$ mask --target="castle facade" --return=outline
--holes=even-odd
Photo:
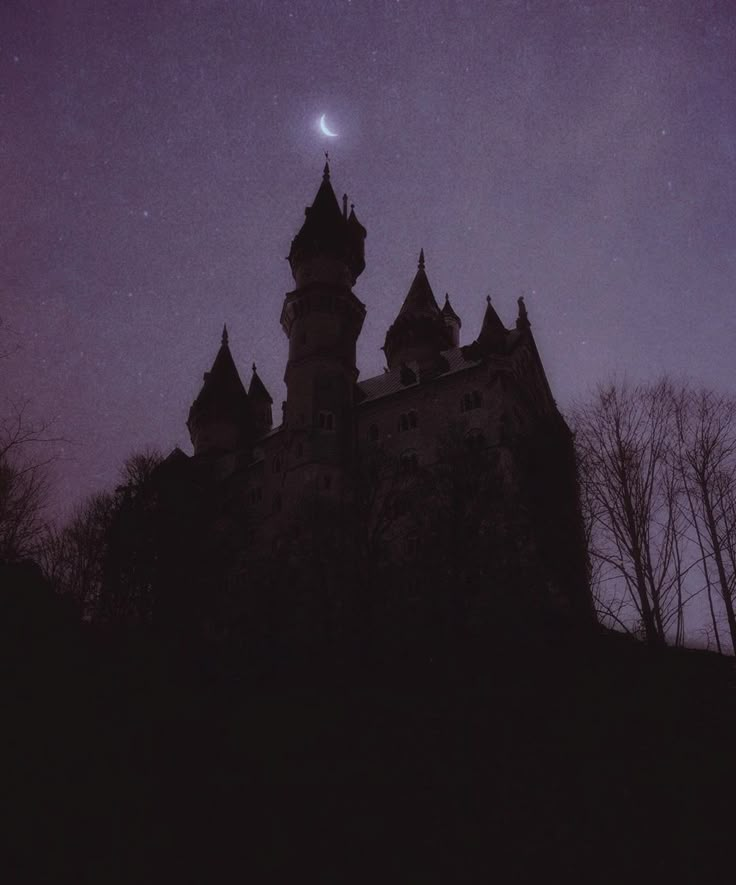
[[[192,459],[229,489],[230,498],[247,513],[251,544],[273,550],[303,518],[305,500],[317,500],[349,507],[359,481],[383,485],[370,504],[395,526],[401,526],[402,508],[386,501],[393,490],[406,488],[421,474],[425,479],[450,447],[485,453],[498,476],[506,501],[519,500],[514,525],[523,537],[508,540],[522,559],[541,556],[551,593],[564,596],[571,593],[564,563],[552,562],[566,556],[560,547],[560,531],[580,535],[571,438],[555,404],[534,339],[523,298],[518,299],[518,315],[512,329],[505,328],[489,298],[479,333],[468,345],[460,344],[461,320],[446,297],[440,307],[428,279],[423,251],[411,286],[384,340],[385,370],[375,377],[360,380],[355,349],[367,309],[353,290],[365,266],[364,249],[366,231],[344,196],[341,205],[334,193],[327,163],[319,189],[287,256],[296,287],[285,295],[280,320],[289,344],[285,376],[287,395],[278,424],[274,422],[273,402],[254,366],[247,390],[233,361],[225,328],[218,353],[189,412],[188,427],[194,451]],[[415,529],[391,532],[396,557],[413,556],[425,541]],[[582,566],[575,571],[576,595],[585,595]]]

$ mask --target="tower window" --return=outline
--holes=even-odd
[[[481,392],[477,390],[472,390],[474,391],[464,394],[461,400],[460,407],[461,412],[464,412],[480,408],[482,404],[482,397]]]
[[[369,428],[368,433],[368,437],[370,441],[374,442],[379,439],[379,429],[376,424],[372,424]]]
[[[327,431],[333,431],[335,428],[335,424],[334,413],[326,411],[321,411],[318,416],[318,425],[319,429]]]
[[[280,473],[282,468],[282,461],[280,455],[276,455],[273,459],[272,464],[272,471],[275,475],[275,473]]]
[[[262,502],[262,489],[259,485],[258,487],[252,487],[249,491],[249,500],[251,505],[256,505]]]
[[[400,464],[402,472],[406,474],[415,474],[418,469],[418,460],[417,453],[413,450],[407,450],[400,455]]]

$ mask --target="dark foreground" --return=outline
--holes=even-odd
[[[705,653],[652,650],[615,635],[572,638],[560,625],[529,635],[454,638],[436,633],[385,646],[342,644],[340,650],[255,657],[238,646],[85,629],[56,603],[28,608],[2,598],[2,799],[10,818],[4,826],[3,880],[75,883],[364,881],[375,882],[735,882],[733,797],[736,718],[734,663]]]

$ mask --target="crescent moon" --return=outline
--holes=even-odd
[[[329,137],[337,137],[337,133],[331,131],[327,125],[326,120],[326,114],[323,114],[320,119],[319,124],[322,133]]]

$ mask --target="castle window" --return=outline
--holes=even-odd
[[[482,403],[482,396],[479,390],[474,390],[471,392],[464,394],[461,400],[460,407],[461,412],[473,410],[481,407]]]
[[[282,461],[280,455],[276,455],[272,461],[272,472],[277,473],[281,472],[282,466]]]
[[[400,464],[402,472],[406,474],[413,474],[417,472],[418,468],[418,460],[417,453],[412,450],[407,450],[400,455]]]
[[[249,500],[251,505],[256,505],[262,502],[262,489],[259,485],[258,487],[252,487],[249,491]]]
[[[305,332],[302,332],[300,336],[300,343],[302,344],[306,344],[307,340],[307,336]]]
[[[318,425],[319,429],[327,431],[333,431],[335,427],[334,413],[326,411],[321,411],[318,416]]]
[[[413,410],[408,413],[400,415],[398,426],[400,432],[405,432],[418,426],[418,415],[416,411]]]
[[[273,498],[273,512],[277,513],[281,512],[282,506],[282,501],[280,493],[276,493]]]
[[[372,424],[369,428],[368,433],[368,437],[370,441],[374,442],[379,439],[379,429],[376,424]]]

